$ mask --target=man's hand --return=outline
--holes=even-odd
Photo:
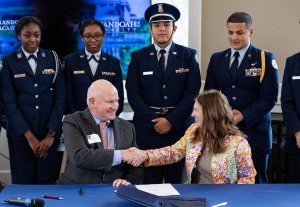
[[[48,136],[48,135],[41,141],[40,142],[39,146],[37,150],[37,155],[40,157],[47,157],[48,153],[48,149],[52,146],[54,141],[54,137]]]
[[[294,134],[296,138],[296,144],[300,150],[300,131],[296,131],[298,132],[294,132],[296,133]]]
[[[154,128],[157,133],[161,134],[165,134],[169,133],[172,129],[172,126],[170,122],[165,118],[156,118],[151,121],[155,123]]]
[[[134,167],[138,167],[140,165],[147,159],[148,159],[148,156],[146,152],[138,149],[134,147],[132,147],[130,148],[125,150],[121,150],[122,160],[127,163],[134,166]]]
[[[234,124],[237,124],[243,120],[243,115],[239,110],[233,109],[232,111],[234,119]]]
[[[131,184],[131,183],[123,179],[115,179],[117,180],[113,181],[113,186],[116,187],[120,186],[121,185],[125,185],[126,186]]]

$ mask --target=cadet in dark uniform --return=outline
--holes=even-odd
[[[286,148],[288,157],[287,158],[287,183],[300,183],[300,91],[300,53],[297,53],[287,59],[283,77],[281,97],[281,104],[284,121],[287,128]]]
[[[119,95],[119,108],[117,112],[117,116],[121,113],[123,109],[124,95],[123,90],[122,73],[119,60],[106,53],[100,49],[105,37],[105,29],[102,23],[98,20],[85,20],[80,29],[80,33],[86,48],[69,55],[65,57],[65,72],[67,91],[68,102],[67,107],[67,113],[72,113],[84,110],[87,106],[86,99],[87,95],[87,91],[92,82],[99,79],[105,79],[112,83],[117,88]]]
[[[64,113],[66,96],[63,75],[60,66],[59,61],[52,52],[38,47],[41,39],[41,23],[37,18],[30,16],[25,16],[19,20],[15,28],[17,37],[20,39],[22,45],[20,49],[8,55],[3,58],[3,68],[1,71],[1,82],[2,98],[5,114],[7,118],[7,135],[9,148],[12,183],[17,184],[47,184],[54,183],[56,179],[54,171],[56,167],[57,146],[60,135],[63,113]]]
[[[150,6],[145,12],[145,19],[150,22],[150,30],[155,43],[131,54],[131,61],[128,70],[126,85],[128,100],[134,112],[133,122],[136,128],[138,146],[142,149],[153,149],[171,145],[178,141],[183,135],[186,129],[193,120],[190,116],[193,108],[194,99],[199,92],[201,82],[199,65],[196,59],[196,51],[192,49],[173,43],[172,38],[177,28],[175,22],[180,18],[180,13],[177,8],[168,4],[163,3]],[[160,183],[163,181],[169,183],[180,183],[183,170],[183,162],[170,165],[157,167],[151,167],[146,169],[144,183]]]
[[[254,47],[250,42],[251,36],[253,35],[252,20],[249,14],[242,12],[238,12],[231,15],[227,20],[228,38],[231,48],[221,52],[214,53],[211,57],[208,67],[204,90],[215,89],[222,91],[228,99],[233,110],[234,120],[240,130],[248,136],[248,141],[251,147],[252,153],[252,158],[257,172],[256,183],[267,183],[267,176],[266,174],[268,159],[272,145],[271,110],[274,106],[277,100],[279,83],[278,68],[273,54]]]

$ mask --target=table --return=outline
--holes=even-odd
[[[208,203],[207,207],[224,202],[228,202],[227,207],[288,207],[298,207],[300,202],[300,184],[268,184],[246,185],[198,185],[178,184],[173,186],[179,191],[182,196],[189,197],[198,197],[207,198]],[[7,185],[0,195],[0,207],[12,207],[12,205],[4,202],[4,199],[8,197],[39,198],[41,194],[55,195],[65,198],[62,200],[44,199],[46,204],[45,207],[138,207],[138,205],[122,199],[116,196],[115,193],[116,188],[115,188],[110,185],[99,184],[101,185]],[[80,187],[84,189],[84,195],[80,196],[79,192]]]

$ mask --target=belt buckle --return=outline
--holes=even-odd
[[[159,110],[160,114],[163,115],[167,114],[169,109],[165,107],[161,107]]]

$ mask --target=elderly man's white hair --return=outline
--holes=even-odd
[[[117,90],[113,84],[108,81],[104,79],[100,79],[93,82],[88,89],[87,93],[87,97],[86,101],[88,106],[89,106],[89,99],[92,97],[97,97],[101,95],[101,93],[106,92],[116,91],[117,93]]]

